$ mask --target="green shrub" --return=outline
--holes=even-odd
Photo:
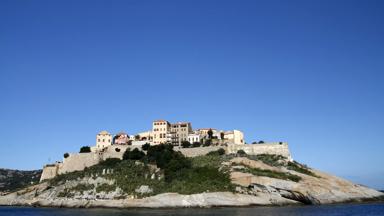
[[[80,153],[86,153],[91,152],[91,148],[88,146],[84,146],[80,148]]]
[[[264,176],[279,179],[288,180],[292,181],[297,182],[301,180],[301,177],[288,173],[281,172],[263,169],[246,167],[247,168],[239,169],[235,169],[238,171],[249,173],[250,173],[257,176]],[[245,165],[243,164],[238,164],[241,165]]]
[[[108,192],[106,193],[113,191],[117,190],[116,189],[116,186],[114,185],[110,185],[105,183],[103,184],[102,184],[96,187],[96,192],[98,193],[103,191],[104,192]]]
[[[147,151],[149,149],[150,145],[149,143],[145,143],[142,147],[142,150]]]
[[[212,144],[212,140],[211,139],[207,139],[207,141],[206,139],[203,145],[204,146],[210,146]]]
[[[247,155],[245,151],[241,149],[237,151],[237,154],[240,156],[246,156]]]
[[[123,156],[123,160],[140,160],[144,158],[145,157],[145,153],[141,151],[136,148],[133,150],[132,151],[128,148],[124,153]]]
[[[200,147],[201,145],[201,143],[199,142],[194,142],[192,145],[192,147]]]
[[[288,162],[287,167],[286,165],[287,169],[296,171],[297,172],[307,175],[315,177],[320,177],[318,176],[309,170],[309,169],[302,165],[296,162]]]
[[[215,151],[212,151],[206,154],[207,155],[219,155],[217,156],[224,155],[225,154],[225,150],[222,148],[219,149]]]
[[[117,158],[107,158],[107,159],[99,163],[101,166],[112,167],[121,162],[121,159]]]
[[[69,153],[65,153],[63,156],[65,157],[63,158],[68,158],[69,157]]]
[[[181,146],[184,148],[189,148],[191,145],[191,143],[187,141],[182,141]]]

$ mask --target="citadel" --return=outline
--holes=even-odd
[[[106,131],[102,131],[96,135],[96,144],[90,148],[87,152],[65,154],[62,162],[59,161],[53,164],[48,164],[44,166],[40,181],[53,178],[58,175],[76,171],[80,171],[88,167],[95,165],[108,158],[118,158],[122,159],[124,152],[128,149],[137,149],[141,150],[144,144],[156,145],[163,144],[170,144],[174,146],[174,150],[179,151],[187,157],[194,157],[205,154],[223,148],[227,154],[237,153],[240,149],[249,155],[266,154],[272,154],[281,155],[292,161],[292,158],[287,143],[283,142],[261,143],[245,144],[243,131],[237,130],[224,131],[211,128],[204,128],[193,130],[191,122],[183,122],[171,123],[165,120],[157,120],[152,122],[152,130],[139,133],[135,135],[129,135],[123,132],[113,135]]]

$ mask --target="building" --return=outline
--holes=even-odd
[[[226,131],[224,134],[224,139],[229,141],[230,142],[234,144],[244,144],[244,136],[242,132],[238,130],[233,130],[231,131]]]
[[[192,144],[196,142],[201,142],[202,136],[200,134],[196,133],[192,133],[188,135],[188,142]]]
[[[140,141],[151,141],[152,139],[152,131],[146,131],[144,132],[139,133],[135,136],[134,136],[133,140]]]
[[[118,144],[122,145],[127,144],[129,143],[130,139],[127,133],[121,132],[119,133],[118,134],[114,136],[113,142],[114,144]]]
[[[212,128],[203,128],[196,130],[198,134],[199,134],[203,137],[201,138],[208,138],[208,131],[211,130],[212,130],[213,134],[217,132],[217,130]]]
[[[191,132],[192,134],[192,127],[190,122],[180,122],[172,124],[171,123],[170,131],[170,135],[167,136],[168,139],[171,143],[173,145],[181,146],[181,143],[188,140],[188,136]]]
[[[163,143],[167,143],[168,140],[167,135],[169,133],[171,125],[168,121],[162,120],[157,120],[153,122],[152,129],[152,143],[155,145]]]
[[[112,145],[112,136],[109,132],[105,131],[101,131],[101,132],[97,134],[96,139],[96,148],[99,150],[103,149],[111,145]]]

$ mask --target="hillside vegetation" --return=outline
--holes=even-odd
[[[11,192],[39,182],[42,171],[43,170],[25,171],[16,170],[4,169],[0,169],[0,194],[3,193],[3,194]]]

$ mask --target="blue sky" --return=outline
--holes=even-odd
[[[378,0],[358,1],[345,0],[283,1],[110,1],[43,1],[1,0],[0,8],[0,167],[23,169],[39,169],[46,163],[61,160],[64,152],[76,152],[82,145],[94,145],[96,133],[103,129],[116,133],[123,130],[131,134],[150,129],[152,120],[191,121],[194,128],[207,127],[243,130],[247,140],[288,141],[294,159],[313,167],[376,188],[384,188],[384,126],[384,12],[384,3]]]

